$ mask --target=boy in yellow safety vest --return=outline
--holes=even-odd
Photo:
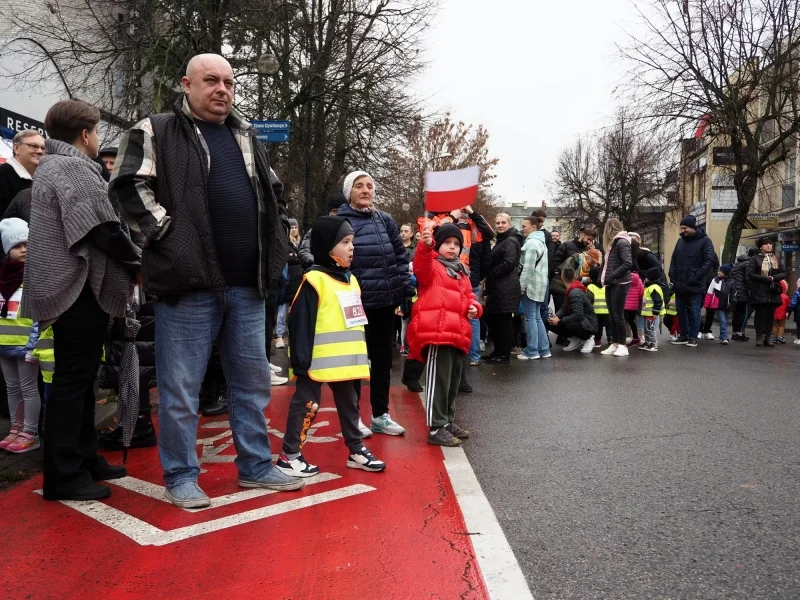
[[[592,304],[596,316],[598,321],[598,328],[595,335],[595,347],[601,347],[603,331],[605,327],[607,339],[611,340],[608,336],[608,325],[609,311],[606,299],[605,289],[602,285],[601,280],[602,268],[599,266],[592,266],[589,271],[589,277],[591,282],[587,287],[587,296]]]
[[[44,384],[44,399],[45,405],[49,398],[50,390],[53,378],[55,362],[54,347],[54,336],[52,327],[48,327],[45,331],[41,333],[32,353],[32,358],[38,362]]]
[[[311,252],[314,258],[314,266],[306,272],[291,306],[288,320],[291,374],[297,377],[296,390],[290,402],[281,455],[276,463],[277,468],[287,475],[298,477],[309,477],[319,473],[319,467],[308,463],[301,453],[308,432],[319,410],[322,384],[327,382],[332,391],[341,426],[342,435],[350,453],[346,467],[378,472],[385,470],[386,464],[375,457],[363,444],[363,437],[359,429],[359,415],[355,381],[370,378],[364,326],[367,322],[361,302],[361,292],[358,282],[349,270],[353,255],[353,230],[346,218],[324,215],[313,226],[311,237]]]
[[[658,317],[665,311],[664,291],[660,283],[663,277],[663,270],[659,267],[654,267],[645,271],[645,288],[642,307],[640,315],[644,318],[645,324],[645,343],[638,348],[641,350],[653,352],[658,350],[657,346],[656,325]]]

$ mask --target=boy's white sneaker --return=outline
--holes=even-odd
[[[629,356],[629,354],[628,347],[623,345],[619,345],[617,349],[613,354],[613,356],[618,357],[624,357]]]
[[[279,374],[284,370],[280,367],[271,363],[270,364],[270,370],[272,373]]]
[[[570,342],[564,349],[565,352],[569,352],[574,351],[583,346],[583,341],[579,337],[575,336],[571,338]]]
[[[797,345],[800,345],[800,338],[797,338],[793,343]]]
[[[580,352],[588,354],[592,352],[595,346],[594,338],[590,337],[590,338],[584,341],[581,348]]]
[[[373,434],[372,430],[365,425],[361,419],[360,418],[358,422],[358,426],[360,433],[361,433],[363,438],[368,438],[372,436]]]
[[[279,386],[288,383],[289,379],[285,377],[272,373],[270,380],[271,386]]]
[[[285,347],[285,342],[283,338],[277,338],[276,341],[275,345],[276,349],[281,349]]]
[[[607,349],[602,351],[600,355],[611,355],[615,354],[615,353],[620,346],[619,344],[611,344]]]
[[[680,339],[680,335],[679,334],[675,334],[670,336],[670,341],[673,342],[673,341],[677,341]]]

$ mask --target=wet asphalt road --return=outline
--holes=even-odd
[[[475,394],[458,396],[457,421],[474,432],[464,447],[512,547],[536,599],[765,598],[800,598],[800,346],[790,344],[773,349],[758,349],[751,343],[722,346],[716,341],[703,341],[696,349],[669,345],[663,337],[658,354],[634,350],[628,359],[564,352],[556,347],[553,359],[469,368]]]

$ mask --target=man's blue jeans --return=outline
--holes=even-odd
[[[550,354],[550,344],[547,330],[541,316],[541,307],[543,303],[530,300],[526,295],[522,295],[522,305],[525,317],[527,338],[527,347],[523,350],[523,354],[529,357],[544,356]]]
[[[290,305],[290,303],[284,303],[279,306],[277,316],[276,332],[275,333],[277,338],[283,338],[286,332],[288,316]],[[271,339],[272,332],[267,332],[267,336]]]
[[[197,438],[199,393],[213,345],[218,341],[222,364],[228,384],[229,421],[237,454],[235,461],[241,478],[257,480],[272,468],[265,410],[270,400],[270,371],[265,348],[265,303],[257,288],[231,287],[219,292],[196,292],[183,295],[173,304],[162,301],[154,302],[156,325],[155,343],[159,401],[159,450],[166,486],[170,488],[184,482],[197,480],[200,471],[197,455]]]
[[[675,293],[676,305],[681,332],[681,338],[684,339],[696,340],[700,329],[700,319],[703,294],[699,293],[681,294]]]
[[[480,319],[470,319],[470,322],[472,330],[472,334],[471,345],[468,353],[470,361],[480,361],[481,357],[480,342]],[[478,286],[473,287],[473,292],[478,299],[480,299],[480,287]]]

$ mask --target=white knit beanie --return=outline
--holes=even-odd
[[[8,218],[0,221],[0,239],[2,239],[2,245],[5,254],[8,254],[10,250],[20,244],[28,241],[28,225],[24,220],[17,218]]]
[[[355,182],[358,178],[365,176],[369,177],[372,181],[372,177],[367,172],[359,170],[350,173],[344,180],[343,187],[343,192],[346,200],[349,204],[352,189]],[[374,179],[373,181],[373,190],[374,188]]]

